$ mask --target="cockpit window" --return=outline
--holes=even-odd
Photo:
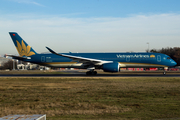
[[[172,59],[169,57],[167,57],[167,59]]]

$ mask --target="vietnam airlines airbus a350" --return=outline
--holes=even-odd
[[[168,67],[175,66],[177,63],[167,55],[159,53],[107,53],[58,53],[54,52],[51,48],[45,47],[52,53],[44,54],[39,54],[31,47],[15,32],[11,32],[9,33],[12,39],[19,54],[19,56],[11,55],[7,55],[15,59],[17,59],[23,61],[37,64],[50,67],[67,68],[77,68],[90,70],[85,74],[89,75],[93,75],[97,74],[97,72],[93,70],[97,69],[101,69],[105,71],[106,72],[119,72],[121,67],[122,68],[140,68],[161,67]]]

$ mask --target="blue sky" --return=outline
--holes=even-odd
[[[18,32],[23,39],[39,53],[47,51],[45,46],[48,46],[56,51],[61,52],[128,52],[132,51],[137,52],[143,52],[148,48],[147,42],[149,42],[150,48],[160,49],[163,47],[180,47],[180,0],[0,0],[0,33],[1,39],[0,50],[0,54],[18,54],[9,36],[8,32]]]
[[[132,14],[147,14],[174,13],[178,13],[179,11],[179,7],[180,1],[178,0],[52,0],[54,1],[46,0],[1,0],[0,9],[1,7],[1,13],[10,14],[18,14],[23,13],[28,14],[49,15],[56,15],[72,17],[126,17]]]

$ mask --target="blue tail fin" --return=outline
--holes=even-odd
[[[29,56],[37,54],[32,48],[32,47],[29,46],[16,32],[9,32],[10,35],[13,41],[18,52],[20,56]]]

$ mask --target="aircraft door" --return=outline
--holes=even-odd
[[[42,56],[41,58],[41,62],[45,62],[45,56]]]
[[[130,60],[130,56],[126,56],[126,61],[129,62]]]
[[[159,54],[157,57],[157,61],[160,62],[161,62],[161,56]]]

